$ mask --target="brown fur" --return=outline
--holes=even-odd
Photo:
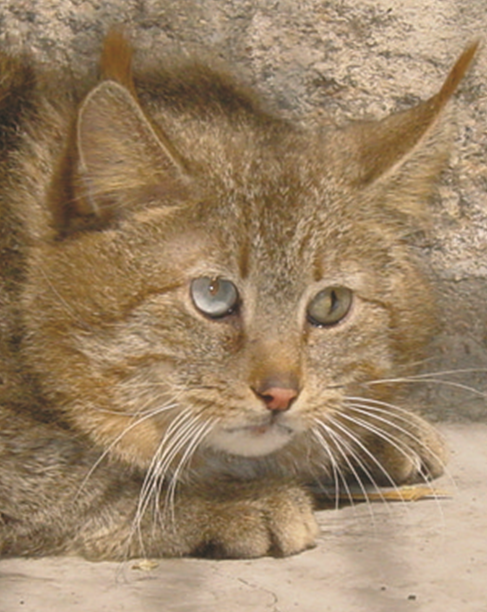
[[[101,64],[102,80],[96,85],[66,84],[66,77],[49,74],[25,61],[2,55],[0,237],[2,264],[0,283],[0,553],[5,555],[80,554],[96,559],[119,559],[127,556],[208,554],[241,557],[294,553],[312,545],[317,531],[306,481],[364,475],[378,483],[406,482],[440,474],[446,453],[439,437],[421,418],[393,407],[395,385],[379,383],[411,371],[435,325],[432,292],[408,244],[407,237],[427,223],[425,202],[445,161],[448,141],[441,113],[473,57],[475,45],[464,53],[438,95],[413,109],[376,122],[310,134],[269,113],[253,95],[224,74],[194,62],[132,73],[132,50],[120,32],[107,36]],[[217,319],[198,311],[190,295],[191,280],[204,277],[232,280],[240,296],[236,308]],[[329,285],[353,290],[351,311],[334,325],[321,327],[310,321],[309,304]],[[295,392],[294,402],[274,412],[269,409],[269,392]]]

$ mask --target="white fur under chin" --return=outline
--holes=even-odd
[[[218,430],[212,433],[206,444],[216,450],[225,452],[233,455],[237,455],[247,457],[255,457],[264,456],[272,453],[286,445],[293,438],[293,433],[289,428],[278,425],[270,425],[272,426],[252,427],[243,427],[230,430]]]

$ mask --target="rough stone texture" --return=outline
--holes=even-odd
[[[3,0],[0,4],[0,44],[27,49],[50,63],[69,63],[76,72],[94,64],[103,34],[112,23],[127,23],[141,54],[155,55],[169,51],[210,52],[225,59],[285,112],[307,122],[331,120],[342,122],[348,118],[377,117],[412,104],[436,91],[451,65],[464,46],[487,30],[486,0],[243,0]],[[430,371],[487,367],[487,316],[483,315],[487,296],[487,169],[486,165],[487,139],[486,123],[487,109],[487,52],[481,51],[456,100],[458,132],[450,167],[440,187],[438,200],[433,205],[435,220],[433,235],[422,239],[418,248],[428,261],[437,283],[446,326],[438,338],[432,360],[427,367]],[[487,412],[483,395],[464,408],[465,396],[446,384],[425,385],[419,395],[445,418],[484,418]],[[487,387],[485,372],[465,372],[448,379],[483,390]]]

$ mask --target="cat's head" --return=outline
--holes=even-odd
[[[104,62],[106,78],[86,96],[77,113],[70,154],[57,166],[46,203],[56,210],[49,223],[56,236],[39,240],[33,249],[24,304],[29,337],[25,350],[50,400],[80,429],[119,456],[141,465],[189,457],[199,445],[238,455],[259,456],[277,451],[344,409],[348,396],[374,394],[387,400],[387,389],[369,383],[393,377],[400,367],[418,359],[435,323],[432,294],[407,243],[408,235],[422,226],[427,215],[425,202],[446,159],[447,139],[439,115],[474,53],[471,48],[462,57],[439,94],[421,105],[383,120],[320,132],[298,129],[260,109],[253,96],[213,71],[194,64],[130,80],[128,47],[116,37],[107,43]]]

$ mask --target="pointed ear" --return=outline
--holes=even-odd
[[[447,161],[450,141],[450,131],[443,118],[445,106],[455,91],[459,83],[472,61],[478,46],[478,41],[465,50],[456,63],[447,78],[440,92],[425,102],[407,111],[398,113],[378,122],[365,122],[354,125],[344,133],[344,149],[348,158],[346,173],[347,179],[359,189],[372,185],[379,189],[384,186],[387,197],[387,205],[397,208],[400,213],[418,218],[425,217],[424,200],[431,194],[435,181]]]
[[[157,134],[131,93],[123,86],[113,81],[104,81],[88,95],[79,111],[76,136],[78,160],[76,178],[75,201],[78,214],[93,215],[104,223],[128,207],[138,206],[137,200],[155,189],[159,195],[170,194],[181,188],[184,181],[182,168],[169,142],[165,142],[163,135]]]

